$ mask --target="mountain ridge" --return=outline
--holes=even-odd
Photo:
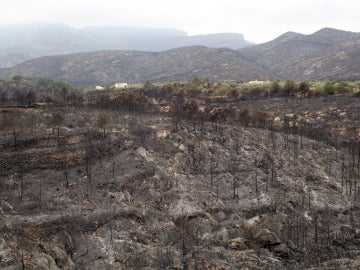
[[[9,69],[0,70],[0,77],[8,77],[14,74],[20,74],[29,77],[46,77],[68,81],[76,85],[85,86],[99,84],[105,84],[114,83],[118,81],[124,81],[133,83],[147,81],[145,80],[158,81],[186,80],[190,77],[208,77],[213,80],[234,79],[252,80],[260,76],[264,79],[268,79],[272,76],[268,72],[257,65],[250,62],[233,50],[225,48],[210,48],[202,46],[193,46],[158,52],[126,51],[103,51],[83,53],[58,56],[49,56],[31,60]],[[239,67],[245,67],[240,70]]]
[[[353,78],[360,79],[360,73],[356,71],[356,75],[344,76],[336,76],[336,72],[334,68],[339,70],[344,69],[348,66],[356,66],[356,61],[360,56],[360,50],[358,50],[360,42],[360,33],[352,32],[329,28],[323,28],[309,35],[292,32],[288,32],[271,41],[265,43],[247,47],[237,51],[249,60],[262,66],[272,72],[276,72],[279,78],[299,80],[315,80],[334,77],[333,79],[344,79]],[[347,57],[347,61],[342,60],[338,63],[336,57],[340,53],[346,55],[350,55],[353,57]],[[330,66],[324,66],[324,62],[330,63]],[[341,67],[336,68],[340,63]]]
[[[188,80],[194,77],[205,77],[214,81],[233,80],[240,80],[244,81],[257,80],[291,79],[299,81],[306,80],[360,80],[360,66],[357,60],[360,56],[360,33],[325,28],[309,35],[305,35],[293,32],[288,32],[269,42],[236,50],[225,48],[210,48],[203,46],[191,46],[157,52],[110,50],[43,57],[29,61],[7,69],[0,69],[0,77],[7,77],[19,74],[30,77],[47,77],[58,80],[65,80],[79,86],[87,86],[101,84],[109,84],[121,81],[133,83],[143,82],[147,80],[158,82],[181,81]]]
[[[243,34],[233,33],[223,33],[215,34],[190,36],[185,32],[181,30],[170,28],[152,28],[130,27],[104,26],[79,28],[79,29],[59,24],[36,24],[25,26],[21,25],[13,26],[0,26],[0,67],[9,67],[34,58],[32,54],[24,55],[23,52],[28,51],[34,52],[38,57],[45,56],[95,51],[108,50],[128,50],[151,51],[162,51],[175,48],[199,45],[216,48],[217,47],[228,47],[233,49],[237,49],[253,44],[245,40]],[[2,51],[6,50],[11,47],[19,47],[19,55],[12,54],[13,58],[11,61],[9,54],[1,58]]]

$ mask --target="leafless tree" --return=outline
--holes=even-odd
[[[103,134],[104,138],[106,134],[106,130],[105,129],[109,122],[110,122],[110,118],[109,114],[105,112],[101,112],[98,117],[97,122],[97,126],[102,129],[103,129]]]
[[[55,128],[57,128],[57,142],[59,146],[60,144],[60,125],[64,122],[64,118],[62,114],[59,112],[54,112],[51,119],[51,123],[53,127],[53,135],[55,132]]]

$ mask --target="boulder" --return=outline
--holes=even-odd
[[[232,239],[228,242],[228,246],[233,249],[238,250],[244,250],[248,249],[248,248],[245,243],[246,241],[245,239],[241,237],[237,237],[237,238]]]
[[[187,148],[184,144],[180,144],[178,148],[179,151],[183,152],[187,152],[188,149]]]
[[[11,250],[7,244],[4,238],[0,238],[0,267],[2,263],[6,264],[10,263],[14,261],[14,258],[12,254]]]
[[[23,265],[20,263],[16,264],[3,267],[1,267],[1,270],[23,270]]]
[[[228,230],[225,228],[221,228],[221,229],[214,233],[213,240],[220,244],[221,245],[226,245],[228,242],[228,238],[229,240],[228,235],[229,237]]]
[[[356,230],[352,227],[348,225],[343,225],[340,227],[340,231],[345,235],[352,235],[356,233]]]
[[[279,244],[274,247],[272,251],[278,255],[283,258],[288,259],[290,254],[290,251],[286,244]]]
[[[293,250],[297,249],[296,248],[296,245],[290,240],[289,239],[286,243],[287,247]]]
[[[277,235],[267,229],[262,229],[255,235],[255,239],[258,243],[264,247],[269,247],[277,245],[279,245],[281,242]]]
[[[42,254],[37,258],[36,263],[33,268],[33,270],[59,270],[53,258],[50,256],[46,254]]]
[[[58,247],[55,247],[50,251],[50,255],[55,261],[58,267],[65,270],[71,270],[75,269],[75,265],[72,260],[68,257],[65,251]]]

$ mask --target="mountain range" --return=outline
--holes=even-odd
[[[299,80],[324,80],[329,79],[360,80],[360,33],[356,33],[328,28],[324,28],[314,33],[309,35],[292,32],[288,32],[269,42],[241,49],[237,51],[249,60],[264,67],[269,71],[275,73],[279,78]]]
[[[252,44],[244,39],[243,34],[229,33],[224,33],[204,35],[188,36],[186,32],[177,29],[128,27],[115,27],[111,26],[89,27],[77,29],[72,27],[60,24],[44,24],[16,25],[12,25],[0,26],[0,67],[10,67],[28,60],[38,57],[44,56],[57,55],[105,50],[132,50],[156,52],[177,48],[198,45],[206,46],[212,48],[225,47],[233,49],[239,49]]]
[[[163,82],[188,80],[194,77],[206,77],[214,81],[227,80],[272,80],[276,79],[311,80],[360,80],[360,33],[325,28],[309,35],[304,35],[299,33],[289,32],[267,43],[246,46],[239,49],[229,48],[211,48],[203,46],[189,46],[157,52],[149,52],[133,50],[103,50],[94,52],[78,53],[43,57],[30,60],[10,68],[0,70],[0,77],[8,77],[18,74],[30,77],[47,77],[60,80],[65,80],[80,86],[87,86],[101,84],[108,84],[121,81],[133,83],[142,82],[146,80]],[[170,33],[174,30],[158,30]],[[184,33],[176,32],[180,38]],[[206,38],[214,39],[216,35]]]

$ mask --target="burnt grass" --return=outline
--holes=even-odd
[[[166,100],[148,105],[147,110],[132,110],[102,109],[98,106],[68,107],[9,108],[1,109],[0,156],[0,186],[1,202],[0,225],[0,268],[5,269],[357,269],[360,262],[359,178],[360,174],[360,158],[358,150],[359,105],[358,98],[329,96],[316,98],[222,99],[196,99],[198,108],[192,117],[186,110],[175,113],[164,108],[173,105],[174,100]],[[249,118],[245,123],[232,116],[243,109],[248,110]],[[232,112],[212,118],[203,116],[225,108]],[[109,122],[100,127],[98,118],[101,111],[109,115]],[[52,115],[59,112],[63,115],[63,121],[55,126],[51,121]],[[265,122],[257,121],[256,116],[265,115]]]

